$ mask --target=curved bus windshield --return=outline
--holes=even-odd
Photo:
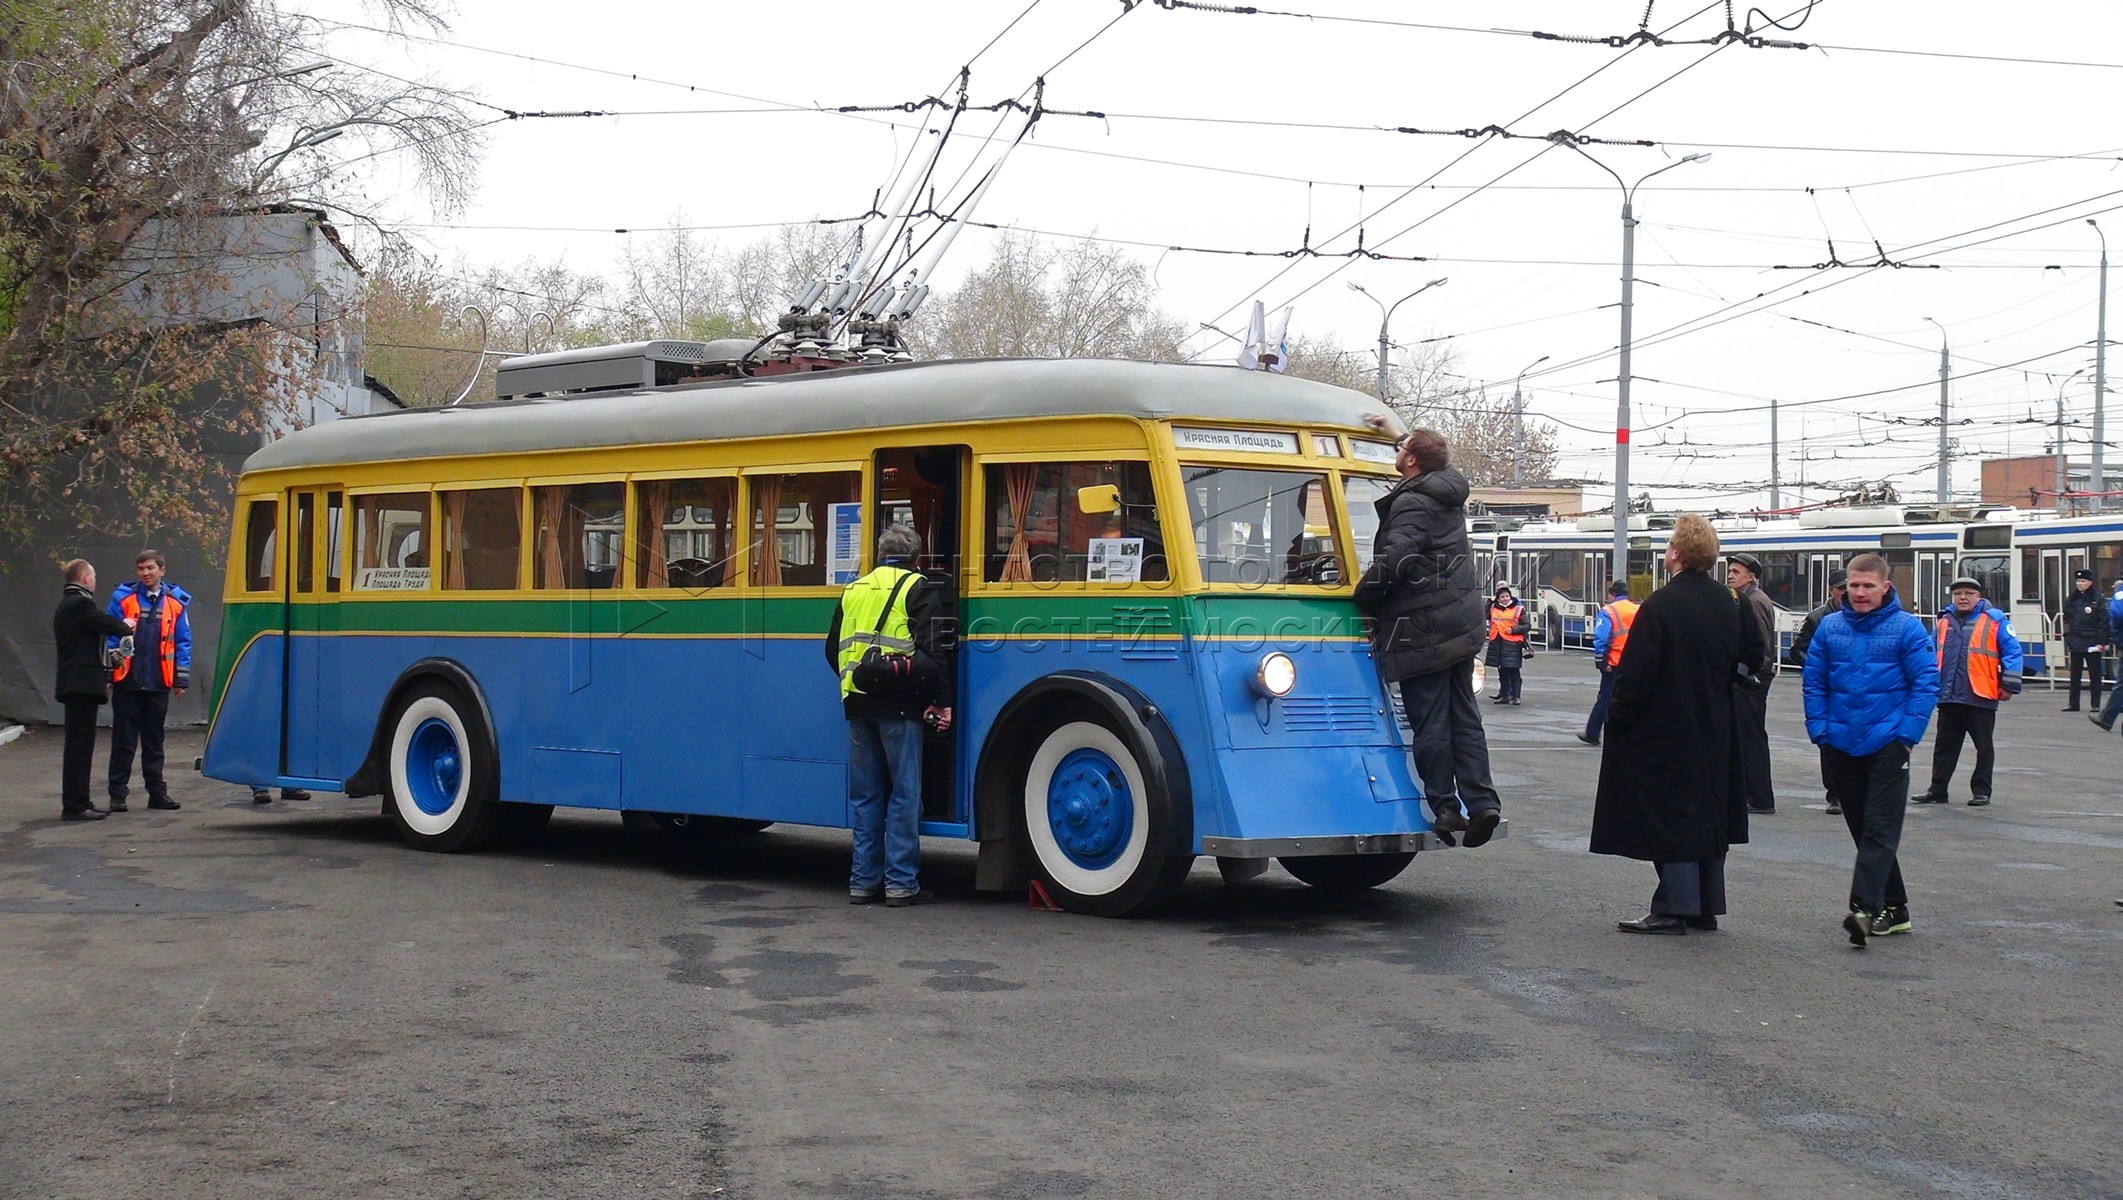
[[[1215,466],[1182,466],[1182,474],[1203,582],[1252,586],[1297,584],[1336,585],[1343,579],[1336,549],[1335,524],[1324,474],[1312,472],[1277,471]]]

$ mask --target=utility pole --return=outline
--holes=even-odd
[[[1940,381],[1939,404],[1939,459],[1937,481],[1937,503],[1943,507],[1951,501],[1949,426],[1949,390],[1951,367],[1945,328],[1931,317],[1922,318],[1939,329],[1942,336],[1939,375]]]
[[[1514,450],[1512,484],[1515,488],[1521,486],[1523,481],[1524,449],[1524,433],[1522,384],[1524,375],[1539,363],[1547,361],[1550,356],[1544,355],[1522,369],[1515,380],[1513,400],[1514,416]]]
[[[2055,409],[2055,490],[2054,507],[2058,515],[2063,515],[2067,508],[2065,494],[2068,484],[2064,406],[2064,394],[2070,382],[2086,370],[2082,367],[2067,377],[2059,386]]]
[[[2091,470],[2091,501],[2094,511],[2103,508],[2103,493],[2107,490],[2103,466],[2104,454],[2106,313],[2108,260],[2104,233],[2093,218],[2088,218],[2087,223],[2095,228],[2101,240],[2095,374],[2095,392],[2092,431]]]
[[[1378,338],[1377,393],[1382,402],[1388,402],[1388,377],[1390,346],[1389,329],[1391,316],[1401,303],[1432,288],[1446,284],[1450,278],[1442,277],[1431,281],[1393,303],[1390,307],[1373,295],[1358,282],[1350,281],[1347,286],[1352,290],[1364,294],[1378,305],[1382,315]]]
[[[1770,502],[1772,510],[1781,510],[1783,506],[1781,496],[1778,439],[1778,403],[1773,395],[1770,399]]]
[[[1623,195],[1622,217],[1623,233],[1617,414],[1615,437],[1615,501],[1610,579],[1628,580],[1629,569],[1629,460],[1634,248],[1636,221],[1633,214],[1633,192],[1654,176],[1687,163],[1709,159],[1709,153],[1691,153],[1674,162],[1640,177],[1635,185],[1624,184],[1620,176],[1572,140],[1559,135],[1555,143],[1577,151],[1614,178]]]

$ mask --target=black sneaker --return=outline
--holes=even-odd
[[[925,888],[912,893],[900,894],[887,893],[882,901],[886,908],[902,908],[932,902],[935,898],[933,893]]]
[[[1852,945],[1861,948],[1865,947],[1873,919],[1873,914],[1854,909],[1846,915],[1842,923]]]
[[[1904,905],[1889,905],[1870,919],[1868,930],[1870,936],[1877,937],[1911,933],[1912,923],[1908,907]]]
[[[1986,806],[1990,804],[1991,800],[1990,796],[1986,795],[1973,795],[1968,802],[1968,806]]]
[[[1927,792],[1911,797],[1910,804],[1946,804],[1949,800],[1945,795]]]
[[[109,813],[121,813],[130,811],[126,801],[119,799],[114,799],[109,802],[105,811]]]
[[[147,808],[154,810],[172,811],[181,809],[181,803],[169,798],[165,797],[158,799],[150,799],[147,804]]]

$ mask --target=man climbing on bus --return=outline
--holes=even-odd
[[[847,586],[832,616],[825,643],[828,661],[838,674],[849,735],[848,788],[853,846],[850,903],[904,907],[931,899],[919,883],[924,727],[943,733],[950,728],[954,698],[955,608],[949,579],[926,576],[914,569],[922,538],[908,525],[892,525],[877,536],[875,569]]]
[[[1579,735],[1579,741],[1598,747],[1611,701],[1615,676],[1639,607],[1630,597],[1627,581],[1616,579],[1608,584],[1609,602],[1601,607],[1595,619],[1593,638],[1594,663],[1601,676],[1598,693],[1584,732]]]

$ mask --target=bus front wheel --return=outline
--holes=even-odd
[[[1378,887],[1397,877],[1414,860],[1414,853],[1356,854],[1282,858],[1278,860],[1285,870],[1302,882],[1323,892],[1350,892]]]
[[[414,686],[399,703],[392,718],[385,780],[392,814],[402,836],[415,848],[439,852],[478,850],[491,840],[502,823],[498,799],[498,759],[491,735],[479,711],[451,684],[429,679]]]
[[[1032,867],[1058,903],[1071,911],[1101,916],[1121,916],[1148,908],[1167,898],[1185,878],[1193,857],[1169,855],[1173,826],[1170,798],[1151,788],[1135,751],[1115,732],[1099,721],[1079,719],[1054,724],[1040,737],[1025,763],[1021,830]]]

